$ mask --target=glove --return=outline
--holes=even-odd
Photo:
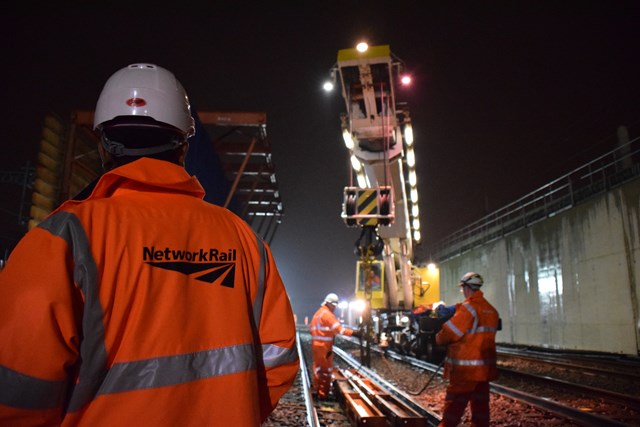
[[[351,336],[361,339],[363,335],[361,331],[357,330],[352,330],[352,334]]]
[[[456,306],[450,306],[440,305],[435,309],[436,313],[439,318],[447,319],[452,317],[455,313],[456,308],[454,307]]]

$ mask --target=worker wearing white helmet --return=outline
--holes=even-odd
[[[436,344],[448,346],[444,374],[449,381],[446,394],[442,420],[440,426],[457,426],[469,401],[471,402],[472,425],[477,426],[489,426],[490,417],[489,406],[489,381],[497,379],[495,334],[499,329],[500,321],[498,312],[485,298],[481,289],[484,283],[482,276],[474,272],[467,272],[460,280],[458,284],[466,299],[455,307],[455,312],[436,336]]]
[[[295,342],[295,323],[290,303],[269,246],[240,218],[228,210],[202,200],[205,192],[199,182],[184,169],[184,158],[194,127],[186,92],[170,71],[155,65],[137,63],[119,70],[107,81],[96,106],[94,128],[101,138],[98,146],[106,171],[78,200],[67,201],[24,237],[11,255],[0,277],[0,425],[181,426],[260,426],[293,383],[300,367]]]
[[[359,331],[344,327],[333,313],[340,302],[337,294],[333,293],[329,293],[325,297],[321,306],[316,312],[313,317],[310,324],[310,332],[312,336],[313,372],[317,395],[321,400],[329,397],[331,385],[333,364],[333,347],[335,336],[341,334],[348,336],[360,336]]]

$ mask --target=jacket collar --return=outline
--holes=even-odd
[[[111,197],[120,189],[147,190],[159,190],[165,192],[174,192],[184,194],[203,199],[205,191],[195,176],[190,176],[184,168],[171,162],[148,158],[141,158],[132,162],[113,169],[105,173],[92,183],[73,200],[67,201],[61,206],[78,203],[84,200],[92,200]]]

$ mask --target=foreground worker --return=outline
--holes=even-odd
[[[332,378],[333,362],[333,347],[335,336],[341,334],[348,336],[361,336],[359,331],[344,327],[337,318],[334,313],[339,301],[338,296],[334,293],[329,293],[325,298],[322,304],[313,317],[310,324],[310,332],[312,336],[312,347],[313,369],[317,398],[324,399],[330,398],[330,391]]]
[[[499,329],[499,315],[496,309],[485,299],[481,288],[484,282],[478,273],[470,272],[464,275],[458,284],[465,297],[464,302],[455,305],[455,313],[443,326],[441,330],[436,336],[436,344],[441,345],[448,345],[444,374],[449,381],[446,393],[442,422],[438,426],[449,427],[457,426],[469,401],[471,402],[472,426],[490,426],[490,391],[489,381],[497,379],[495,334]]]
[[[188,137],[195,132],[187,94],[171,72],[152,64],[133,64],[115,73],[106,83],[96,106],[94,127],[103,137],[99,149],[106,172],[86,193],[86,199],[65,202],[19,242],[0,275],[0,425],[135,426],[259,426],[294,382],[298,369],[293,310],[269,248],[244,221],[226,209],[202,201],[205,192],[197,180],[183,169]]]

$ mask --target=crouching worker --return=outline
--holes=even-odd
[[[313,316],[310,326],[310,332],[312,336],[313,371],[316,389],[318,398],[325,399],[329,397],[332,378],[333,362],[333,347],[335,336],[341,334],[348,336],[355,336],[360,337],[360,332],[343,326],[334,314],[334,312],[339,302],[338,296],[334,293],[329,293],[325,298],[322,305]]]

